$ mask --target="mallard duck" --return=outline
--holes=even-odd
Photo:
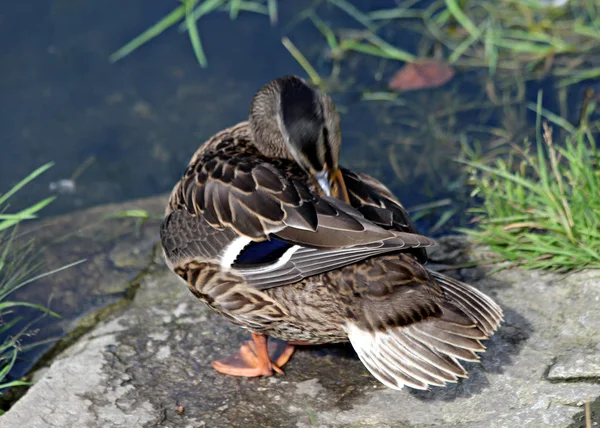
[[[459,360],[478,361],[478,353],[485,349],[480,340],[487,339],[496,329],[503,317],[500,307],[477,289],[426,268],[426,249],[435,241],[417,233],[408,213],[388,188],[372,177],[341,167],[338,162],[341,144],[340,120],[331,98],[297,77],[287,76],[271,81],[259,90],[251,102],[249,120],[219,132],[199,147],[171,194],[160,232],[166,263],[184,281],[195,296],[227,320],[250,331],[253,339],[243,344],[238,353],[211,364],[218,372],[240,376],[269,376],[281,370],[292,354],[295,345],[350,342],[363,364],[373,376],[390,388],[442,386],[467,375]],[[269,335],[282,341],[268,341]]]

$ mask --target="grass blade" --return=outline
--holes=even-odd
[[[277,0],[268,0],[268,10],[269,18],[271,25],[275,25],[277,23],[278,19],[278,7]]]
[[[86,259],[80,259],[80,260],[60,267],[56,269],[37,275],[26,280],[21,282],[7,291],[3,291],[0,295],[0,300],[3,300],[7,295],[28,284],[37,280],[53,274],[57,273],[75,266],[88,260]]]
[[[314,85],[319,86],[323,81],[321,77],[318,73],[312,66],[306,58],[287,37],[282,37],[282,43],[286,48],[308,75],[310,79]]]
[[[473,37],[477,37],[478,30],[476,26],[467,16],[462,10],[456,0],[445,0],[446,5],[448,10],[461,26],[467,30]]]
[[[417,57],[403,50],[399,49],[373,34],[367,37],[367,40],[379,48],[384,52],[391,58],[407,62],[413,62]]]
[[[201,17],[207,15],[220,7],[224,5],[224,0],[205,0],[195,8],[191,13],[194,21],[198,21]],[[186,22],[184,19],[183,22],[178,25],[178,31],[182,33],[188,31],[188,27]],[[243,9],[242,4],[240,4],[240,9]]]
[[[334,5],[345,12],[368,29],[375,32],[375,27],[372,23],[368,16],[359,10],[353,5],[344,0],[328,0],[328,2]]]
[[[231,0],[230,3],[230,11],[229,16],[230,14],[230,19],[233,20],[237,18],[239,12],[241,0]]]
[[[52,311],[48,310],[42,306],[26,302],[12,301],[4,301],[0,303],[0,311],[14,307],[27,307],[39,310],[47,313],[57,318],[61,318],[60,315]]]
[[[109,62],[114,63],[128,55],[146,43],[159,35],[166,30],[171,27],[184,18],[185,14],[185,5],[180,5],[166,16],[160,20],[155,24],[140,34],[109,56]]]
[[[8,192],[3,195],[0,195],[0,206],[4,204],[9,198],[34,179],[40,175],[54,165],[52,161],[41,166],[35,170],[11,188]]]
[[[18,213],[13,215],[15,217],[12,219],[3,219],[0,223],[0,231],[4,230],[17,224],[21,221],[28,218],[36,218],[35,214],[54,200],[55,200],[55,197],[49,197],[26,209]]]
[[[541,116],[545,118],[552,123],[562,128],[571,134],[576,134],[576,128],[570,123],[565,119],[546,109],[539,107],[538,111],[538,105],[533,103],[528,103],[527,108],[535,112],[539,111]]]
[[[189,38],[193,48],[194,53],[198,62],[202,68],[207,68],[207,62],[206,57],[204,53],[201,41],[198,31],[197,26],[197,21],[193,17],[192,10],[198,0],[185,0],[185,20],[188,31]]]
[[[329,49],[333,52],[338,49],[338,43],[334,32],[329,28],[325,22],[320,19],[316,14],[310,13],[309,18],[326,39]]]
[[[17,357],[18,351],[17,347],[13,345],[13,351],[9,361],[3,364],[4,366],[0,371],[0,380],[5,378],[14,365],[15,362]]]
[[[559,87],[563,87],[582,82],[582,81],[596,79],[600,79],[600,67],[596,68],[580,71],[570,77],[564,78],[559,81],[557,85]]]

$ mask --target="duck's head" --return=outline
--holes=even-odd
[[[347,190],[338,163],[341,144],[340,120],[332,100],[329,96],[309,86],[303,79],[293,76],[286,76],[271,81],[259,90],[252,101],[250,113],[250,126],[254,143],[264,156],[291,159],[302,167],[312,178],[322,193],[348,202]]]

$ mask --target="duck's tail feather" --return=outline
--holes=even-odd
[[[405,385],[417,389],[426,390],[430,385],[443,386],[450,382],[456,382],[459,377],[467,377],[467,373],[458,360],[479,361],[477,353],[486,350],[480,341],[488,338],[497,328],[503,317],[501,308],[492,300],[471,286],[431,270],[430,273],[443,290],[447,299],[442,305],[440,316],[427,318],[406,326],[392,326],[375,331],[362,328],[356,323],[349,321],[346,326],[347,334],[360,359],[373,376],[391,389],[400,389]]]
[[[477,322],[480,329],[488,336],[494,333],[503,319],[503,313],[501,308],[489,297],[473,287],[455,279],[435,271],[427,270],[440,286],[451,302],[462,310],[466,314],[474,318]]]

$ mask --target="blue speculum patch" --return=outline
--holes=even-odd
[[[272,238],[268,241],[258,242],[253,242],[247,245],[238,256],[234,262],[234,266],[266,264],[276,262],[292,245],[276,238]]]

